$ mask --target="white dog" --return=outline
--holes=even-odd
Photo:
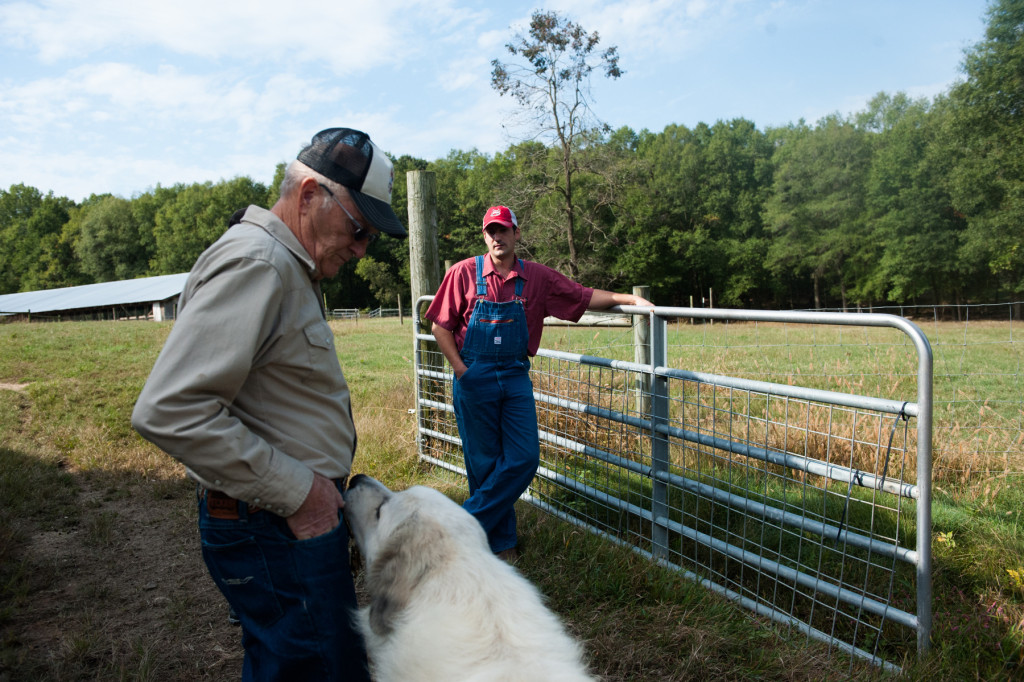
[[[491,554],[482,526],[470,514],[439,491],[420,486],[396,493],[366,475],[357,475],[345,493],[345,515],[365,564],[365,583],[370,601],[358,614],[358,624],[364,636],[377,681],[493,682],[519,680],[531,682],[593,680],[582,663],[580,646],[568,636],[556,616],[544,606],[539,591],[508,564]]]

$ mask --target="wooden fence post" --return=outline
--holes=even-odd
[[[410,269],[412,301],[414,306],[419,297],[436,293],[440,283],[439,259],[437,237],[437,195],[436,174],[431,171],[408,171],[407,176],[409,229]]]
[[[420,320],[420,324],[413,333],[430,333],[430,324],[421,316],[417,301],[422,296],[435,294],[441,281],[437,233],[437,193],[436,174],[431,171],[408,171],[407,175],[411,293],[413,320]],[[420,355],[423,369],[442,373],[445,360],[435,343],[423,341],[416,344],[416,350]],[[415,384],[424,388],[417,390],[417,396],[424,392],[431,399],[438,399],[437,394],[443,390],[443,381],[432,380],[421,383],[419,377],[414,377]],[[422,425],[423,413],[417,406],[417,413]]]
[[[650,364],[651,360],[650,349],[650,317],[645,315],[633,315],[634,347],[634,361],[638,364]],[[636,392],[636,399],[635,404],[637,413],[642,416],[650,414],[651,404],[650,381],[648,375],[638,374],[635,384]],[[650,286],[633,286],[633,295],[650,300]]]

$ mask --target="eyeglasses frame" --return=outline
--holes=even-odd
[[[354,226],[351,234],[354,240],[359,241],[366,241],[368,246],[374,243],[380,236],[380,232],[372,232],[366,227],[350,213],[327,186],[322,183],[318,183],[344,212]]]

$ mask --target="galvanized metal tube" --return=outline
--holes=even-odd
[[[912,629],[918,628],[916,616],[848,589],[836,585],[741,548],[668,518],[655,518],[652,513],[636,505],[631,504],[565,476],[541,467],[536,475],[558,482],[563,486],[599,501],[604,504],[646,519],[656,526],[663,526],[695,542],[704,545],[762,571],[796,583],[801,586],[858,607],[869,613],[889,619]]]
[[[829,539],[913,564],[917,563],[916,551],[864,536],[848,529],[808,519],[800,515],[785,511],[764,503],[754,502],[749,499],[677,474],[665,473],[657,474],[652,467],[541,430],[540,440],[612,465],[646,478],[662,476],[669,485],[692,492],[728,505],[733,508],[748,514],[770,520]],[[438,435],[452,443],[459,440],[442,434]]]
[[[670,417],[668,381],[665,377],[653,376],[651,382],[651,418],[650,422],[651,456],[653,471],[652,502],[652,512],[655,519],[668,517],[668,484],[657,474],[668,473],[670,465],[669,444],[660,427],[667,427]],[[651,344],[650,361],[652,374],[655,367],[667,365],[666,325],[664,319],[652,319],[650,334]],[[652,538],[655,555],[664,559],[668,554],[668,528],[662,524],[655,522],[652,526]]]

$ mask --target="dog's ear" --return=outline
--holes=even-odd
[[[445,531],[435,519],[423,517],[419,512],[415,512],[398,526],[387,539],[367,573],[366,586],[370,595],[369,614],[369,626],[378,636],[386,636],[392,631],[394,621],[410,602],[413,591],[425,577],[448,560],[450,549]]]

